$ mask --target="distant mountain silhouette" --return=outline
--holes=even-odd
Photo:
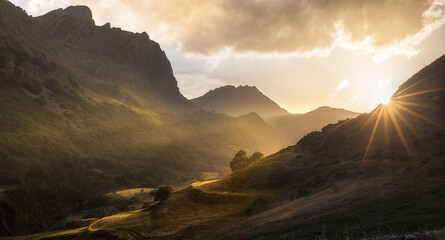
[[[321,128],[328,124],[333,123],[349,118],[353,118],[358,117],[359,113],[354,112],[343,109],[327,107],[328,106],[323,106],[311,111],[304,114],[295,114],[272,118],[267,121],[270,125],[278,130],[287,137],[289,144],[293,145],[294,144],[305,135],[313,131],[321,130]]]
[[[360,114],[342,109],[326,107],[322,107],[304,114],[292,114],[288,112],[253,86],[240,86],[236,87],[229,85],[211,90],[202,96],[191,100],[199,106],[206,110],[213,110],[217,112],[224,113],[233,116],[238,116],[252,112],[254,112],[261,116],[266,122],[281,133],[286,138],[289,145],[293,145],[301,138],[305,135],[313,131],[320,130],[325,125],[349,118],[354,118]]]
[[[224,113],[233,116],[240,116],[254,111],[264,119],[281,116],[290,115],[290,113],[285,110],[272,100],[259,91],[255,86],[239,86],[237,87],[228,85],[211,90],[202,96],[190,100],[206,110],[213,110],[217,112]]]

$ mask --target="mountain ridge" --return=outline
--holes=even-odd
[[[191,99],[191,101],[206,110],[210,110],[227,114],[233,116],[238,116],[252,112],[256,112],[260,116],[271,126],[287,139],[287,145],[293,145],[306,134],[316,130],[321,130],[322,127],[330,123],[335,123],[343,119],[357,117],[359,113],[354,112],[343,109],[323,106],[303,114],[292,114],[280,106],[271,99],[265,95],[254,86],[245,85],[236,87],[231,85],[226,85],[209,91],[201,97]]]
[[[157,100],[180,112],[198,111],[200,108],[188,101],[180,92],[169,61],[158,43],[151,40],[146,32],[140,33],[133,33],[116,28],[111,28],[109,23],[102,26],[96,26],[90,9],[85,6],[71,6],[64,9],[58,9],[33,19],[46,35],[56,40],[63,47],[57,47],[57,52],[74,60],[79,67],[96,77],[115,83],[123,85],[153,100]]]
[[[265,119],[290,114],[283,108],[282,108],[276,103],[261,92],[254,86],[245,85],[236,87],[232,85],[226,85],[209,91],[202,96],[190,100],[206,110],[212,110],[234,116],[239,116],[251,112],[255,112]]]
[[[327,106],[322,106],[303,114],[295,114],[267,119],[269,124],[287,137],[289,145],[293,145],[304,136],[309,133],[313,131],[318,131],[328,124],[336,123],[341,120],[354,118],[361,114],[344,109],[340,108],[335,108]]]

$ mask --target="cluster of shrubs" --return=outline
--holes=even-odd
[[[237,152],[233,158],[230,163],[230,167],[233,173],[247,167],[251,165],[253,162],[258,161],[262,159],[264,155],[260,152],[257,151],[250,156],[247,155],[246,151],[245,151],[241,149]]]

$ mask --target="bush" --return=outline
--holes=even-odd
[[[171,195],[174,189],[173,188],[171,185],[162,185],[160,186],[159,186],[155,193],[154,201],[157,202],[157,201],[162,202],[163,202],[168,199]]]
[[[238,171],[251,165],[253,162],[258,161],[262,159],[264,155],[260,152],[256,152],[250,156],[247,156],[247,154],[244,150],[240,149],[235,155],[230,163],[230,167],[232,171],[233,172]]]

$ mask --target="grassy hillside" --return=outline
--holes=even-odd
[[[202,172],[227,172],[229,159],[240,148],[270,153],[282,147],[283,142],[278,134],[256,115],[249,115],[237,118],[206,112],[180,114],[177,108],[185,104],[188,110],[193,105],[179,94],[167,104],[166,94],[158,99],[155,93],[166,87],[168,92],[175,91],[176,82],[171,72],[171,67],[160,49],[152,51],[159,53],[152,56],[150,51],[145,51],[148,45],[156,48],[156,44],[132,43],[127,47],[144,46],[144,53],[151,56],[137,56],[148,61],[140,71],[147,71],[150,63],[158,58],[168,67],[154,67],[159,75],[154,86],[142,81],[135,85],[134,79],[125,79],[123,74],[110,81],[107,76],[87,69],[85,63],[77,60],[85,56],[113,61],[108,55],[68,44],[45,34],[35,21],[6,0],[0,0],[0,190],[0,235],[15,235],[45,230],[73,209],[94,197],[118,189],[138,187],[155,187],[159,184],[174,183],[200,176]],[[98,66],[99,62],[90,62],[89,67],[106,68],[110,66]],[[119,52],[123,57],[135,52]],[[163,80],[170,81],[169,88],[163,85]],[[144,91],[135,90],[144,87]]]
[[[308,134],[295,145],[282,150],[248,167],[222,179],[205,184],[197,184],[176,192],[168,199],[142,211],[131,212],[102,219],[93,224],[79,236],[92,240],[99,232],[107,237],[120,235],[122,239],[156,238],[161,239],[353,239],[358,239],[411,232],[426,238],[441,239],[443,232],[427,232],[431,230],[442,229],[445,225],[445,128],[443,124],[445,119],[445,55],[407,80],[392,97],[391,103],[380,106],[370,113],[361,115],[354,119],[327,125],[321,131]],[[72,239],[80,235],[70,235],[63,239]]]

